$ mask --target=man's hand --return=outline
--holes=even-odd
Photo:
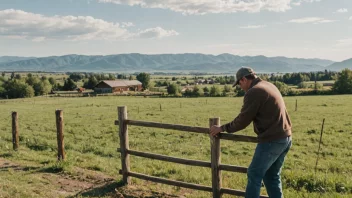
[[[222,130],[220,126],[213,125],[210,129],[210,135],[211,135],[215,137],[216,136],[221,132],[222,132]]]

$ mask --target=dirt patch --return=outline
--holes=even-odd
[[[37,167],[23,166],[12,162],[3,158],[0,158],[0,171],[7,171],[10,169],[15,172],[22,171],[28,172],[29,175],[32,175],[37,178],[41,178],[41,180],[48,188],[44,190],[55,197],[101,197],[124,198],[175,198],[180,196],[171,195],[150,190],[146,187],[129,185],[131,186],[124,186],[122,182],[116,181],[116,178],[104,174],[100,172],[74,167],[74,175],[62,172],[55,173],[47,172],[43,172],[43,167]],[[38,192],[44,189],[36,189]],[[148,186],[148,181],[145,186]]]

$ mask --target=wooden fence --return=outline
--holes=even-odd
[[[57,158],[60,161],[64,161],[65,159],[64,139],[64,130],[63,111],[61,110],[56,110],[55,112],[56,118],[57,138],[58,151]],[[18,117],[18,113],[16,112],[12,112],[12,136],[13,150],[17,151],[19,148],[19,132],[18,127],[19,129]]]
[[[220,139],[255,143],[257,142],[257,138],[249,136],[237,135],[225,133],[218,134],[218,137],[214,137],[209,134],[209,128],[169,124],[162,123],[131,120],[127,119],[127,107],[123,106],[118,107],[118,120],[115,121],[115,125],[119,125],[120,148],[118,150],[121,154],[122,169],[118,172],[123,176],[123,182],[128,185],[130,182],[130,178],[132,177],[164,184],[187,188],[204,191],[212,192],[214,198],[219,198],[223,194],[227,194],[239,196],[244,196],[245,192],[243,191],[225,188],[222,188],[222,184],[221,171],[226,171],[246,173],[248,168],[244,167],[222,164],[221,165],[220,146]],[[150,127],[165,129],[179,130],[186,132],[191,132],[207,134],[210,138],[211,148],[211,162],[185,159],[150,153],[142,152],[129,149],[128,129],[128,125]],[[212,186],[207,186],[189,183],[151,176],[130,171],[130,161],[129,156],[131,155],[142,157],[181,164],[211,168],[212,182]],[[220,118],[209,118],[209,126],[216,125],[220,126]],[[259,196],[263,198],[268,196]]]

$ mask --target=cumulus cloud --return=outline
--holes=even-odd
[[[144,30],[141,31],[134,35],[134,37],[141,38],[145,38],[149,39],[154,38],[159,38],[171,36],[175,36],[179,35],[179,33],[173,30],[166,30],[160,27],[155,27],[157,28],[151,28]]]
[[[143,8],[156,8],[167,9],[187,15],[200,15],[212,13],[223,13],[246,12],[259,12],[263,10],[278,12],[283,12],[287,10],[291,9],[291,5],[301,5],[301,3],[307,3],[318,2],[322,0],[96,0],[102,3],[107,3],[122,4],[132,6],[139,6]]]
[[[291,0],[96,0],[102,3],[107,3],[122,4],[132,6],[139,6],[143,8],[156,8],[167,9],[187,15],[201,15],[211,13],[223,13],[246,12],[258,12],[264,10],[278,12],[283,12],[291,8],[290,6]]]
[[[317,24],[326,23],[335,22],[335,20],[330,20],[318,17],[307,17],[305,18],[293,19],[288,22],[293,23],[310,23]]]
[[[127,27],[131,27],[135,25],[131,22],[122,22],[121,27],[124,27],[122,28]]]
[[[242,26],[238,28],[245,29],[254,29],[263,28],[267,26],[265,25],[250,25],[246,26]]]
[[[340,8],[342,9],[339,9],[335,12],[340,13],[347,13],[348,11],[348,9],[344,8]]]
[[[308,3],[319,2],[322,0],[293,0],[292,3],[292,5],[298,6],[302,4],[303,3]]]
[[[133,23],[127,22],[122,24],[109,22],[100,19],[96,19],[90,16],[52,16],[50,17],[39,14],[31,13],[20,10],[9,9],[0,11],[0,36],[4,36],[10,38],[19,38],[26,39],[38,42],[45,40],[126,40],[134,38],[147,38],[143,35],[147,32],[153,32],[153,34],[150,33],[148,38],[161,38],[179,34],[173,30],[165,30],[161,27],[151,28],[145,30],[141,30],[137,32],[130,32],[125,28],[128,27],[133,26]]]

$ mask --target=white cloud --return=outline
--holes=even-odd
[[[311,23],[315,24],[326,23],[335,22],[335,20],[330,20],[318,17],[307,17],[305,18],[293,19],[288,22],[295,23]]]
[[[308,3],[319,2],[322,0],[293,0],[292,3],[292,5],[298,6],[302,4],[303,3]]]
[[[159,38],[171,36],[175,36],[179,35],[179,33],[173,30],[164,30],[164,29],[160,27],[155,27],[157,28],[151,28],[144,30],[140,31],[136,34],[134,34],[134,37],[141,38],[149,38],[147,39],[154,38]]]
[[[263,28],[267,26],[265,25],[250,25],[246,26],[242,26],[238,28],[245,29],[254,29]]]
[[[100,19],[96,19],[90,16],[54,16],[50,17],[38,14],[31,13],[20,10],[9,9],[0,11],[0,36],[4,36],[8,38],[22,38],[38,42],[45,40],[125,40],[135,38],[146,38],[145,34],[148,32],[153,32],[153,34],[149,33],[149,38],[161,38],[169,36],[178,35],[177,31],[171,30],[165,30],[161,27],[151,28],[137,32],[131,32],[124,28],[133,26],[133,23],[128,22],[123,24],[108,22]]]
[[[352,20],[352,16],[348,18],[350,19],[348,20]]]
[[[348,39],[343,39],[337,40],[336,48],[337,47],[347,47],[352,46],[352,38],[346,38]]]
[[[348,11],[348,9],[344,8],[340,8],[342,9],[339,9],[335,12],[340,13],[347,13]]]
[[[136,26],[131,22],[122,22],[121,27],[131,27]]]
[[[246,12],[258,12],[264,10],[278,12],[283,12],[290,9],[291,0],[96,0],[102,3],[107,3],[122,4],[132,6],[139,6],[145,8],[156,8],[167,9],[187,15],[201,15],[211,13],[223,13]]]
[[[46,37],[36,37],[32,39],[32,41],[37,42],[41,42],[47,39],[44,38]]]

